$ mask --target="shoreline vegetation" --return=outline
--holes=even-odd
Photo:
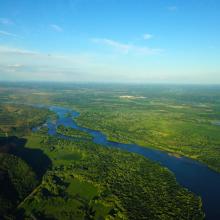
[[[24,139],[22,147],[18,141],[18,146],[14,144],[13,138],[11,146],[7,140],[5,146],[6,151],[0,155],[6,158],[4,154],[13,155],[26,163],[25,167],[30,167],[31,172],[27,168],[19,170],[19,176],[24,176],[25,185],[32,178],[36,179],[36,187],[26,191],[22,196],[18,198],[16,204],[13,204],[14,196],[7,198],[3,195],[1,189],[0,200],[6,202],[8,208],[1,212],[1,218],[13,217],[65,219],[71,219],[73,215],[77,219],[82,219],[86,218],[91,219],[139,219],[143,218],[158,219],[203,219],[202,202],[200,198],[182,187],[177,183],[173,174],[167,169],[141,156],[134,154],[114,149],[104,148],[93,143],[90,136],[82,132],[62,127],[57,128],[60,134],[67,134],[79,138],[86,138],[86,141],[79,141],[75,142],[48,136],[46,127],[42,127],[33,134],[32,127],[37,127],[49,117],[54,118],[54,114],[46,109],[40,109],[22,105],[3,104],[1,101],[1,113],[2,118],[10,118],[10,123],[2,121],[0,127],[2,131],[1,136],[4,139],[7,129],[7,136],[17,136],[19,140]],[[30,93],[25,98],[29,103],[39,101]],[[12,96],[18,101],[22,98],[16,93],[6,91],[7,95]],[[8,180],[14,189],[14,184],[13,179],[17,177],[12,175]],[[24,186],[21,181],[16,189],[15,195]],[[12,166],[8,166],[6,169],[13,173],[16,169]],[[49,104],[50,100],[39,103]],[[0,165],[0,170],[4,170],[4,166]],[[3,180],[9,177],[2,175]],[[40,170],[43,166],[46,170]],[[11,100],[11,96],[6,99]]]
[[[13,89],[10,83],[3,83],[0,95],[0,100],[4,102],[11,102],[36,104],[55,105],[67,107],[80,112],[80,116],[76,119],[79,125],[103,132],[107,136],[109,140],[125,143],[135,143],[141,146],[153,147],[171,153],[173,153],[200,161],[216,171],[220,173],[220,127],[214,123],[220,121],[220,86],[172,85],[117,85],[107,84],[105,87],[100,84],[96,85],[90,84],[83,85],[63,84],[54,84],[54,87],[47,87],[47,84],[37,84],[32,87],[23,88],[20,84],[13,84]],[[147,97],[144,99],[119,98],[122,97]]]
[[[107,85],[103,87],[100,85],[88,85],[56,84],[53,89],[41,84],[35,85],[33,89],[28,87],[23,89],[19,84],[11,88],[9,83],[2,87],[0,100],[4,101],[22,103],[53,105],[63,106],[80,112],[80,116],[76,119],[79,125],[103,132],[107,136],[108,140],[124,143],[135,143],[141,146],[154,148],[168,152],[173,154],[187,157],[202,162],[215,171],[220,172],[220,127],[214,123],[220,121],[220,86],[205,86],[187,85],[183,86],[147,85]],[[147,97],[144,99],[138,99],[135,97]],[[119,98],[121,97],[133,97],[131,98]],[[29,94],[24,93],[29,90]]]
[[[217,172],[220,172],[220,150],[218,146],[219,145],[211,146],[207,147],[208,149],[201,150],[202,146],[175,146],[165,145],[167,144],[160,145],[161,143],[156,144],[152,143],[152,139],[149,140],[151,141],[145,140],[144,141],[141,139],[131,138],[132,134],[128,135],[120,134],[120,130],[118,135],[112,134],[111,128],[110,130],[108,130],[107,129],[100,126],[91,126],[87,120],[87,119],[82,118],[79,116],[76,120],[79,125],[85,127],[87,127],[91,129],[98,130],[105,134],[106,136],[109,141],[118,142],[126,144],[136,144],[144,148],[148,148],[157,149],[165,152],[178,158],[185,157],[198,161],[206,165],[211,169]],[[218,135],[216,131],[216,136]],[[206,146],[203,146],[204,149]],[[110,127],[109,124],[108,127]],[[210,148],[213,147],[213,149]]]

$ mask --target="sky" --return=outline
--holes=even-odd
[[[47,81],[70,82],[112,82],[145,83],[178,83],[209,84],[220,84],[220,0],[214,0],[39,0],[35,1],[27,0],[0,0],[0,81]]]

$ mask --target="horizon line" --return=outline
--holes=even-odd
[[[13,83],[11,84],[18,83],[18,84],[23,83],[27,84],[29,83],[34,84],[32,83],[41,84],[112,84],[121,85],[119,84],[128,85],[181,85],[186,85],[203,86],[220,86],[220,83],[197,83],[187,82],[182,83],[178,82],[125,82],[119,81],[115,82],[103,81],[70,81],[72,82],[66,81],[51,81],[41,80],[43,81],[37,80],[0,80],[0,84],[5,83]]]

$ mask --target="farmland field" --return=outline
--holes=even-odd
[[[0,199],[6,204],[1,211],[1,217],[6,218],[14,217],[65,219],[95,219],[203,219],[202,201],[200,197],[184,188],[176,182],[175,177],[168,169],[139,155],[112,148],[104,148],[100,145],[94,143],[91,134],[61,125],[57,127],[57,134],[67,136],[72,139],[63,139],[58,136],[49,136],[45,122],[49,119],[52,123],[61,117],[48,109],[49,106],[60,106],[77,111],[81,114],[75,119],[80,126],[101,131],[111,141],[129,144],[133,143],[146,148],[159,149],[177,157],[185,156],[200,161],[216,171],[220,171],[220,140],[219,135],[220,127],[218,123],[220,119],[219,87],[185,86],[133,85],[98,85],[56,84],[52,85],[42,84],[25,85],[4,83],[0,89],[1,121],[0,126],[2,143],[0,155],[8,160],[16,160],[23,168],[18,171],[12,166],[0,164],[1,174],[7,169],[11,170],[12,176],[1,175],[4,181],[8,181],[18,195],[15,202],[12,198],[2,193]],[[13,176],[15,172],[28,172],[24,181],[32,181],[33,185],[21,194],[20,188],[13,184],[17,176]],[[72,115],[66,115],[63,120],[65,125],[65,117],[70,119]],[[39,161],[43,164],[45,169],[41,169]],[[19,182],[21,188],[27,183]]]

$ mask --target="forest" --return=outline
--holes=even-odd
[[[58,137],[48,135],[47,130],[43,125],[48,118],[55,120],[56,116],[46,108],[33,107],[37,104],[66,106],[81,112],[82,116],[77,119],[79,123],[85,124],[85,116],[89,119],[87,111],[91,111],[94,120],[90,127],[97,127],[104,118],[103,113],[107,108],[112,107],[106,112],[106,116],[111,117],[110,110],[121,108],[127,108],[129,100],[112,96],[112,89],[103,91],[99,89],[94,94],[88,91],[95,88],[86,88],[65,86],[66,93],[73,95],[63,96],[64,88],[52,88],[40,85],[35,88],[26,88],[27,92],[18,85],[11,88],[9,84],[4,86],[0,93],[1,110],[0,114],[3,119],[10,115],[10,124],[1,119],[0,171],[1,189],[0,195],[1,207],[1,219],[133,219],[204,219],[204,215],[201,198],[178,184],[173,173],[166,168],[139,155],[94,144],[90,135],[71,128],[60,126],[56,129],[58,134],[71,136],[72,140],[63,140]],[[102,106],[103,110],[100,114],[99,121],[93,113],[98,111]],[[138,107],[129,103],[130,109]],[[101,106],[97,103],[106,100]],[[106,126],[106,134],[110,126]],[[77,98],[80,92],[82,97]],[[111,105],[114,99],[115,106]],[[117,135],[117,126],[114,131]],[[36,126],[40,129],[33,130]],[[112,118],[112,122],[117,119]],[[132,101],[137,102],[134,98]]]

